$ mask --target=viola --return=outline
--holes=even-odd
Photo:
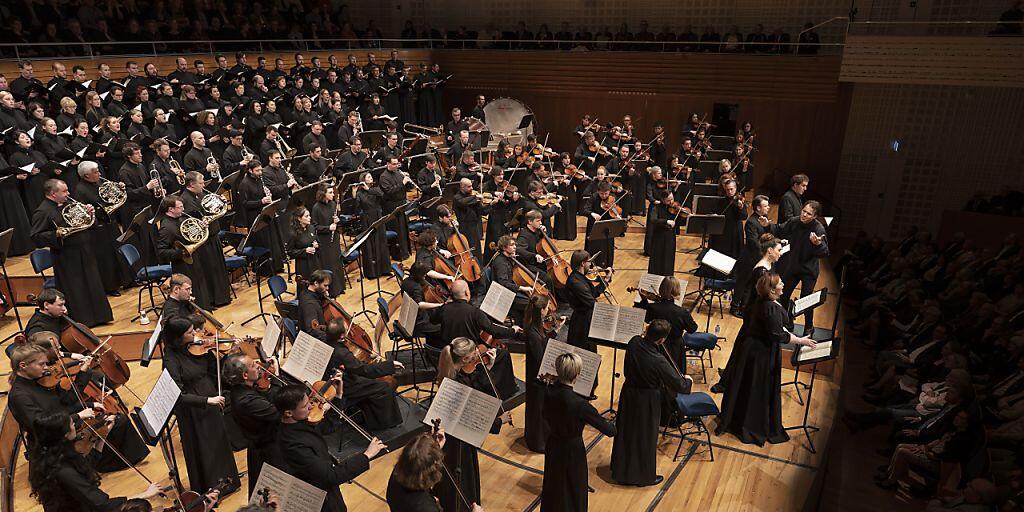
[[[479,263],[476,259],[473,254],[467,237],[460,232],[456,226],[454,233],[448,238],[447,243],[448,250],[452,253],[462,278],[469,282],[475,282],[481,278],[481,269]]]
[[[462,371],[468,374],[473,372],[480,363],[486,366],[490,366],[492,363],[492,359],[489,350],[493,347],[482,343],[477,345],[476,350],[478,357],[472,358],[470,362],[466,363],[462,368]]]
[[[330,408],[329,402],[337,396],[337,391],[331,380],[323,381],[324,380],[315,382],[312,386],[314,392],[308,395],[313,406],[307,419],[308,422],[315,424],[320,423],[323,419],[326,413]]]
[[[548,274],[554,279],[557,286],[562,287],[566,286],[571,269],[569,264],[561,255],[552,239],[547,234],[543,229],[539,231],[542,235],[535,248],[538,254],[545,258],[547,267]]]

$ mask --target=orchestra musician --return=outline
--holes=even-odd
[[[295,262],[295,275],[305,280],[309,280],[311,275],[314,271],[322,268],[319,247],[310,212],[305,207],[299,206],[291,211],[290,237],[287,246],[289,255]]]
[[[189,277],[189,282],[197,284],[199,289],[196,290],[197,302],[209,306],[213,293],[210,287],[209,279],[196,270],[194,265],[185,261],[185,250],[176,244],[188,242],[181,235],[181,225],[184,218],[184,207],[179,196],[166,196],[160,204],[160,213],[161,219],[158,231],[157,242],[157,255],[161,261],[170,262],[174,274],[181,274]],[[203,302],[199,302],[199,297],[203,297]]]
[[[519,208],[524,214],[531,211],[536,211],[541,214],[541,224],[545,227],[546,231],[551,231],[552,217],[563,208],[560,202],[561,197],[556,201],[546,206],[540,206],[541,198],[549,193],[541,181],[530,180],[527,186],[527,195],[523,196]]]
[[[405,259],[410,255],[409,244],[408,218],[404,207],[407,203],[406,192],[415,188],[414,183],[407,173],[401,170],[399,156],[387,156],[385,163],[386,167],[379,177],[379,187],[383,193],[382,204],[383,214],[389,214],[395,212],[391,220],[387,223],[388,229],[397,233],[396,253],[392,255],[394,259],[400,261]],[[479,236],[476,243],[479,244]]]
[[[40,291],[35,300],[37,309],[33,313],[26,325],[24,331],[25,337],[30,337],[38,332],[44,331],[60,333],[68,326],[68,322],[63,317],[68,314],[65,296],[61,291],[53,288],[47,288]]]
[[[186,172],[196,172],[213,181],[219,181],[219,165],[213,157],[213,153],[211,149],[207,147],[207,139],[201,131],[193,131],[190,135],[190,139],[192,147],[184,157],[183,166]]]
[[[558,160],[554,165],[554,170],[562,176],[555,179],[556,187],[555,192],[563,198],[558,211],[554,219],[552,238],[559,240],[575,240],[577,236],[577,215],[580,209],[579,202],[582,192],[585,187],[583,179],[578,176],[570,178],[567,174],[575,169],[569,153],[561,153]]]
[[[162,309],[161,316],[164,323],[173,318],[188,318],[196,328],[200,328],[205,324],[206,320],[200,313],[192,301],[193,282],[187,275],[180,273],[173,273],[169,280],[169,290]]]
[[[284,461],[284,470],[293,476],[327,492],[327,497],[322,506],[321,512],[343,512],[347,509],[338,485],[352,480],[370,469],[370,460],[387,448],[380,440],[374,437],[364,451],[339,462],[329,450],[325,439],[316,426],[307,421],[312,405],[305,385],[288,385],[281,388],[275,396],[273,403],[282,416],[275,441]],[[339,390],[337,397],[341,397],[342,378],[338,376],[331,380]]]
[[[650,486],[660,484],[664,479],[662,475],[657,475],[657,442],[661,413],[662,393],[677,394],[689,394],[693,379],[680,373],[680,369],[664,356],[663,345],[672,330],[668,321],[658,319],[651,322],[643,336],[634,336],[627,345],[623,372],[625,379],[619,400],[616,421],[617,434],[614,439],[611,458],[612,479],[620,485]]]
[[[451,110],[451,119],[445,126],[444,131],[446,142],[450,147],[458,138],[458,134],[464,130],[469,131],[469,126],[468,122],[462,119],[461,108],[456,107]]]
[[[723,233],[709,236],[709,245],[713,249],[732,258],[738,258],[743,244],[743,223],[747,217],[746,206],[742,194],[737,189],[738,185],[736,179],[724,179],[720,185],[720,190],[723,196],[729,200],[723,213],[725,217],[725,225]]]
[[[326,381],[337,370],[342,370],[342,383],[346,404],[358,407],[363,414],[363,427],[375,431],[384,430],[401,424],[403,420],[397,396],[388,384],[376,379],[379,377],[392,376],[397,370],[405,368],[403,364],[396,360],[386,360],[374,363],[366,363],[357,358],[349,348],[345,340],[349,333],[345,322],[336,318],[327,325],[325,342],[333,349],[324,377]]]
[[[122,226],[127,230],[132,219],[146,207],[150,207],[150,217],[153,217],[161,199],[167,194],[167,188],[174,179],[167,179],[157,170],[157,177],[153,177],[152,173],[146,169],[142,162],[143,156],[140,147],[131,141],[124,146],[126,164],[119,170],[118,176],[121,183],[125,184],[127,197],[126,203],[121,208],[121,216]],[[155,252],[155,227],[148,221],[134,227],[135,232],[131,242],[139,251],[143,265],[156,265],[158,261]],[[152,169],[155,168],[155,162],[160,156],[156,155]]]
[[[277,201],[285,200],[281,203],[285,205],[292,193],[299,185],[295,178],[289,174],[282,164],[283,154],[275,149],[269,152],[267,156],[267,163],[262,170],[263,183],[270,189],[272,200]],[[286,233],[289,220],[285,212],[279,209],[269,229],[271,268],[276,272],[283,268],[285,258],[284,233]]]
[[[113,313],[104,291],[104,286],[100,276],[93,246],[93,236],[88,230],[78,231],[62,237],[58,231],[69,226],[62,213],[64,208],[77,207],[69,196],[67,186],[62,180],[50,179],[44,183],[45,198],[32,216],[31,237],[36,246],[49,248],[54,260],[53,267],[56,286],[69,297],[69,310],[73,318],[90,327],[113,321]],[[87,211],[92,215],[97,215],[93,206],[83,205],[81,211]]]
[[[338,215],[340,206],[335,199],[335,188],[326,183],[322,183],[317,188],[314,202],[310,210],[311,220],[316,235],[317,249],[319,260],[319,268],[328,270],[337,278],[332,279],[328,295],[333,298],[343,293],[345,289],[345,266],[340,245],[341,227]]]
[[[614,266],[615,245],[613,239],[593,240],[592,236],[595,223],[599,221],[622,218],[622,209],[615,204],[615,198],[611,195],[612,185],[606,181],[599,181],[595,180],[595,193],[585,202],[583,214],[587,216],[587,225],[586,229],[587,241],[584,248],[590,253],[595,254],[595,263],[599,266],[610,268]]]
[[[674,204],[674,198],[672,192],[666,189],[658,189],[654,192],[657,203],[652,203],[647,229],[651,232],[650,239],[648,273],[666,276],[672,276],[675,271],[676,239],[679,232],[679,215],[670,212],[669,204]],[[676,205],[677,210],[682,206]]]
[[[432,491],[445,478],[444,455],[443,449],[447,439],[442,428],[435,433],[423,433],[413,438],[403,449],[390,476],[386,493],[386,498],[391,512],[438,512],[439,504]],[[485,512],[480,505],[472,502],[470,512]]]
[[[475,162],[475,154],[471,151],[464,151],[458,159],[455,168],[455,179],[467,179],[471,181],[474,189],[479,189],[483,179],[483,169],[481,165]]]
[[[483,184],[482,190],[483,194],[490,194],[494,198],[486,208],[488,215],[488,221],[486,231],[484,253],[484,261],[489,260],[494,252],[490,248],[492,243],[496,243],[501,237],[509,232],[507,225],[513,218],[518,206],[521,197],[517,189],[511,188],[510,183],[505,179],[503,167],[495,165],[488,173],[491,179]]]
[[[314,144],[322,148],[327,148],[329,147],[327,139],[325,135],[323,135],[323,123],[318,119],[313,119],[309,125],[309,132],[302,138],[301,145],[302,151],[308,153]]]
[[[114,215],[116,211],[109,213],[106,208],[108,204],[100,195],[101,178],[99,164],[91,161],[82,161],[77,170],[79,177],[74,196],[83,203],[93,207],[96,215],[94,224],[89,230],[91,241],[104,291],[109,295],[120,296],[119,289],[131,281],[130,271],[118,252],[115,241],[121,232]],[[137,145],[128,142],[131,153],[126,153],[126,165],[141,165],[142,154]],[[120,188],[122,193],[125,193],[125,184],[120,182],[109,182],[111,186]]]
[[[326,340],[326,334],[325,330],[326,324],[323,308],[324,299],[329,290],[332,275],[326,270],[313,270],[307,280],[297,282],[298,322],[298,329],[320,340]]]
[[[552,282],[546,270],[545,258],[538,253],[537,246],[543,237],[542,231],[547,231],[543,223],[543,215],[540,211],[534,209],[526,211],[523,217],[525,221],[516,238],[515,244],[516,248],[515,255],[519,261],[538,277],[542,281],[550,287]]]
[[[521,318],[526,310],[529,299],[534,291],[532,287],[518,284],[513,280],[513,270],[516,266],[515,261],[518,257],[517,252],[517,240],[510,235],[504,235],[497,241],[497,252],[490,263],[493,282],[517,293],[510,310],[510,315],[514,318]]]
[[[264,176],[264,169],[259,160],[253,159],[241,165],[243,174],[236,183],[232,193],[232,205],[235,213],[232,224],[237,228],[251,229],[265,207],[274,201],[272,193],[266,183]],[[248,236],[247,246],[271,249],[272,224]],[[262,265],[259,268],[263,275],[269,275],[269,269]]]
[[[570,257],[571,272],[565,287],[565,296],[572,310],[569,322],[567,339],[569,344],[594,352],[597,352],[597,344],[589,335],[594,306],[597,298],[603,293],[606,287],[604,282],[595,285],[586,276],[593,266],[591,256],[586,250],[575,250]],[[595,378],[594,388],[596,391],[597,381]],[[591,393],[591,399],[597,398]]]
[[[389,133],[385,138],[385,144],[379,148],[372,158],[374,166],[386,166],[390,158],[400,158],[403,151],[399,141],[399,137],[397,133]]]
[[[390,271],[390,258],[386,236],[386,226],[378,226],[370,237],[360,249],[364,277],[371,279],[387,275]],[[382,207],[384,194],[380,187],[375,186],[374,178],[370,172],[362,172],[359,183],[353,191],[363,223],[361,228],[365,230],[384,216]]]
[[[206,287],[197,287],[196,300],[200,307],[209,309],[204,303],[208,300],[211,307],[218,307],[228,304],[232,301],[231,289],[220,237],[220,222],[202,206],[204,198],[211,193],[206,190],[207,183],[203,175],[195,171],[185,173],[185,187],[180,196],[184,210],[183,214],[206,221],[209,229],[209,235],[206,241],[198,247],[193,255],[195,262],[206,282]]]
[[[618,433],[615,425],[605,420],[589,402],[574,391],[572,386],[582,371],[582,358],[574,352],[558,355],[555,360],[556,380],[546,393],[543,416],[550,428],[544,459],[544,476],[541,494],[541,507],[546,511],[584,512],[588,510],[588,473],[587,452],[582,435],[584,426],[589,425],[605,436],[616,437]]]
[[[419,199],[421,204],[420,208],[420,217],[428,221],[434,221],[437,217],[437,206],[424,207],[422,203],[441,195],[446,184],[447,180],[443,175],[439,168],[436,158],[432,155],[428,155],[423,158],[423,167],[417,172],[415,181],[417,186],[421,192]]]
[[[236,130],[229,130],[227,133],[229,144],[224,150],[219,160],[222,163],[221,172],[226,176],[240,171],[244,173],[248,168],[248,164],[252,161],[257,160],[256,154],[249,154],[247,149],[243,150],[244,132]]]
[[[439,353],[446,343],[440,336],[441,329],[439,324],[432,321],[429,316],[429,310],[441,307],[444,303],[427,301],[424,290],[427,285],[426,278],[433,270],[433,264],[416,261],[409,270],[400,285],[402,291],[410,296],[418,305],[417,316],[413,336],[422,336],[427,344],[434,348]],[[436,359],[431,363],[437,365],[436,356],[430,357],[435,351],[426,351],[427,359]]]
[[[294,174],[295,177],[302,186],[308,186],[324,178],[329,169],[329,165],[327,159],[322,156],[323,148],[317,143],[313,143],[310,147],[308,157],[302,160]]]
[[[760,237],[767,229],[761,226],[760,219],[766,218],[770,211],[769,197],[762,195],[756,195],[751,202],[752,214],[744,221],[744,244],[735,267],[736,284],[730,309],[730,314],[741,318],[748,298],[754,296],[747,293],[753,288],[749,282],[754,268],[762,256]]]
[[[447,437],[444,449],[444,464],[456,481],[442,479],[434,489],[442,510],[457,512],[468,512],[462,497],[470,503],[481,503],[481,485],[477,450],[475,446],[452,437]],[[442,351],[437,373],[439,382],[446,378],[493,396],[495,392],[490,383],[492,379],[486,373],[494,367],[484,368],[489,364],[496,364],[495,348],[487,350],[490,357],[486,359],[478,352],[477,343],[467,337],[455,337]],[[490,434],[497,434],[505,423],[512,424],[511,414],[506,411],[498,415],[492,423]]]
[[[545,313],[548,307],[549,297],[541,295],[529,296],[528,304],[524,311],[522,323],[525,334],[526,349],[525,368],[526,376],[538,376],[548,341],[548,339],[557,339],[557,331],[566,317],[561,317],[550,326],[546,326]],[[528,448],[535,453],[544,453],[547,439],[551,429],[544,418],[544,405],[547,386],[540,378],[528,378],[526,385],[524,439]]]
[[[479,196],[474,193],[472,180],[463,177],[460,181],[460,187],[453,199],[454,212],[459,222],[460,231],[467,239],[474,256],[479,260],[481,256],[480,246],[483,235],[483,222],[482,217],[486,211]]]
[[[165,322],[161,336],[163,347],[162,365],[182,392],[174,408],[180,435],[180,445],[185,460],[190,489],[201,493],[217,484],[223,478],[230,482],[224,494],[230,494],[240,486],[238,473],[224,422],[223,410],[226,402],[220,391],[220,385],[216,380],[218,359],[210,350],[199,356],[194,354],[188,349],[195,347],[195,330],[192,322],[187,319],[178,317]]]
[[[439,247],[439,241],[434,229],[430,228],[421,232],[416,241],[416,249],[414,262],[423,264],[430,269],[425,276],[438,281],[455,281],[457,277],[436,270],[433,261],[436,253],[447,260],[450,265],[454,266],[451,260],[453,254],[446,249]]]

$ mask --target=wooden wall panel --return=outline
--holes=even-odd
[[[677,149],[689,112],[711,113],[715,102],[739,104],[739,121],[750,120],[760,134],[760,152],[755,157],[755,184],[772,183],[776,197],[785,187],[790,175],[803,171],[813,177],[812,191],[830,200],[838,167],[851,89],[838,83],[839,57],[774,57],[737,55],[558,54],[539,52],[464,52],[435,50],[435,58],[444,72],[455,75],[445,93],[448,106],[471,107],[475,95],[482,92],[489,98],[503,96],[516,98],[532,109],[536,116],[538,136],[542,139],[550,132],[549,144],[557,150],[572,151],[578,142],[572,131],[583,113],[618,123],[624,114],[632,115],[642,137],[649,139],[655,121],[665,124],[671,147]]]
[[[945,37],[852,35],[847,38],[839,80],[846,82],[977,86],[988,87],[1024,87],[1024,71],[1019,64],[1024,61],[1024,39],[1011,37]]]

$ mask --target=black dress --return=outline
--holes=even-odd
[[[432,494],[427,490],[416,490],[407,488],[401,485],[396,479],[393,472],[389,480],[386,492],[386,498],[390,512],[441,512],[439,504]]]
[[[10,228],[14,229],[8,256],[19,256],[29,253],[33,249],[30,235],[29,216],[19,192],[19,181],[13,174],[5,175],[0,171],[0,232]],[[8,167],[7,161],[0,154],[0,169],[4,169]]]
[[[333,233],[330,229],[336,209],[336,201],[330,202],[315,202],[310,211],[312,223],[315,227],[316,239],[319,245],[317,253],[319,257],[319,268],[333,272],[329,293],[330,297],[336,297],[345,291],[345,266],[342,260],[342,253],[340,243],[341,222]]]
[[[552,238],[559,240],[575,240],[577,236],[577,221],[578,199],[576,189],[576,180],[569,180],[568,182],[560,183],[557,188],[557,193],[566,198],[561,202],[562,207],[554,216],[554,222],[552,234]]]
[[[736,204],[731,202],[726,209],[724,214],[725,218],[725,225],[722,234],[709,236],[709,243],[711,248],[721,253],[734,258],[739,258],[743,244],[743,221],[748,217],[745,208],[740,208]]]
[[[53,255],[54,261],[53,269],[57,288],[65,294],[69,315],[77,321],[91,327],[113,321],[113,314],[105,293],[94,253],[91,233],[86,230],[59,239],[56,234],[56,226],[68,226],[62,217],[60,207],[50,199],[44,199],[33,215],[31,237],[37,247],[48,247]]]
[[[591,214],[596,213],[601,214],[601,221],[612,219],[601,206],[601,200],[596,191],[587,199],[583,201],[582,215],[586,216],[587,220],[585,250],[590,253],[594,260],[594,264],[603,267],[614,267],[614,254],[615,248],[613,239],[593,240],[593,229],[596,221]]]
[[[725,391],[716,434],[731,433],[744,443],[762,445],[766,441],[774,444],[787,441],[789,437],[782,424],[781,397],[781,344],[789,341],[790,335],[786,328],[791,328],[792,322],[785,310],[778,302],[758,298],[751,307],[750,315],[744,319],[745,338],[742,353],[730,363],[729,384]]]
[[[563,384],[556,384],[549,389],[544,417],[551,426],[551,431],[547,441],[547,450],[544,460],[544,474],[540,508],[546,512],[559,512],[566,511],[585,512],[588,508],[588,473],[587,454],[582,435],[584,424],[592,426],[606,436],[616,436],[616,427],[604,419],[588,401],[574,392],[572,388]]]
[[[312,272],[322,268],[320,262],[320,250],[318,247],[315,252],[311,254],[307,252],[307,249],[313,246],[313,243],[316,239],[314,228],[312,223],[304,228],[300,228],[292,231],[291,236],[287,245],[289,255],[295,262],[295,274],[306,280],[308,280]],[[332,275],[332,282],[336,279]]]
[[[452,436],[447,436],[444,448],[444,463],[448,470],[459,483],[459,488],[466,501],[483,505],[481,498],[480,471],[477,448]],[[444,512],[469,512],[464,501],[446,476],[434,488],[434,492]],[[460,369],[455,377],[455,381],[492,396],[494,395],[483,369],[478,365],[470,375]],[[495,418],[490,431],[492,435],[500,432],[501,424],[500,418]]]
[[[544,453],[546,441],[550,432],[550,428],[544,417],[545,394],[548,386],[537,377],[549,338],[555,338],[554,333],[545,332],[532,326],[527,330],[525,372],[526,389],[524,439],[529,449],[538,453]]]
[[[76,468],[69,460],[65,460],[54,472],[53,475],[62,492],[63,502],[52,510],[44,507],[45,512],[108,512],[120,510],[127,501],[126,497],[112,497],[102,490],[99,485],[91,481]]]
[[[604,288],[603,284],[595,286],[583,275],[574,270],[570,275],[565,288],[567,301],[573,310],[569,320],[567,343],[588,350],[596,352],[596,344],[589,336],[590,325],[596,298],[600,296]]]
[[[655,481],[657,469],[656,455],[659,423],[661,414],[661,395],[663,387],[670,393],[689,393],[690,383],[679,375],[664,356],[660,348],[636,335],[630,341],[626,349],[623,372],[625,379],[619,401],[616,425],[618,433],[614,441],[611,459],[612,478],[616,483],[630,485],[651,485]]]
[[[385,226],[379,226],[369,238],[359,249],[361,255],[364,274],[366,278],[372,279],[382,276],[386,276],[390,270],[390,257],[387,243]],[[373,187],[368,190],[359,187],[356,197],[363,220],[363,230],[382,217],[383,191],[378,187]]]
[[[674,273],[676,249],[676,237],[679,231],[679,222],[677,217],[669,214],[668,208],[663,204],[651,204],[651,210],[649,216],[651,239],[648,246],[649,262],[648,273],[671,277]],[[671,220],[675,221],[674,227],[667,224]]]
[[[736,336],[732,351],[726,365],[722,370],[717,385],[720,389],[725,389],[728,383],[730,372],[738,365],[738,361],[744,360],[746,356],[744,352],[744,348],[746,341],[746,331],[748,324],[745,320]],[[748,318],[751,314],[753,305],[757,303],[757,298],[756,283],[763,276],[771,271],[765,267],[755,266],[751,272],[748,282],[747,297],[753,298],[746,305],[742,313],[744,318]]]
[[[185,459],[189,485],[192,490],[202,493],[216,485],[221,478],[230,479],[236,489],[239,484],[238,473],[229,439],[226,432],[223,412],[216,407],[208,404],[207,398],[217,396],[216,369],[217,362],[214,355],[194,356],[180,347],[164,347],[163,366],[181,390],[180,398],[174,408],[181,440],[181,450]]]

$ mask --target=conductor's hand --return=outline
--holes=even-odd
[[[207,404],[219,407],[219,408],[223,409],[225,405],[225,398],[222,396],[218,396],[214,397],[209,397],[207,400]]]
[[[382,451],[387,449],[387,447],[381,440],[376,437],[374,437],[370,442],[363,454],[371,459]]]
[[[822,244],[823,238],[824,237],[820,237],[813,232],[812,231],[809,235],[809,239],[813,245],[817,246]]]

